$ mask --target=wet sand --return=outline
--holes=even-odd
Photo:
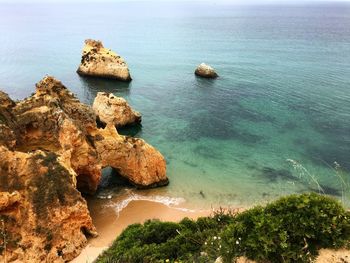
[[[112,207],[104,207],[96,205],[96,203],[89,203],[89,208],[95,225],[99,234],[98,237],[89,239],[87,247],[85,247],[80,255],[71,262],[76,263],[88,263],[93,262],[101,252],[109,247],[117,236],[129,225],[135,223],[141,223],[149,219],[158,219],[164,221],[179,221],[185,217],[187,217],[195,219],[202,216],[206,216],[210,214],[212,210],[206,210],[196,211],[177,208],[169,207],[161,203],[151,201],[139,200],[134,200],[129,203],[118,215]],[[96,202],[103,202],[98,200]]]

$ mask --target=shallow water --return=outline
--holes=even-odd
[[[167,159],[170,182],[168,187],[145,191],[127,191],[122,187],[102,187],[100,196],[112,195],[116,207],[125,199],[136,193],[149,199],[162,197],[166,200],[186,200],[186,206],[204,208],[212,206],[247,206],[273,199],[284,194],[319,190],[313,178],[317,180],[326,193],[345,198],[349,204],[349,192],[342,194],[341,184],[333,168],[335,160],[343,169],[342,176],[349,181],[350,161],[350,4],[262,6],[244,6],[203,3],[159,3],[90,4],[80,5],[66,4],[26,5],[2,4],[0,8],[0,87],[16,99],[31,95],[36,83],[46,74],[55,75],[84,102],[91,103],[97,91],[109,91],[126,98],[134,108],[143,114],[142,128],[132,131],[159,149]],[[75,72],[80,60],[81,49],[85,38],[102,39],[105,45],[121,54],[128,62],[134,80],[129,84],[105,80],[80,78]],[[193,73],[196,65],[204,61],[216,68],[220,76],[215,80],[197,79]],[[301,165],[295,170],[289,159],[297,161]]]

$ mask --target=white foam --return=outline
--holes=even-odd
[[[108,206],[112,206],[115,210],[119,217],[119,213],[132,201],[149,201],[163,204],[174,209],[175,209],[188,212],[195,212],[195,210],[184,208],[176,207],[179,205],[186,202],[185,198],[177,197],[178,198],[173,197],[154,195],[149,196],[137,194],[130,191],[125,199],[121,200],[117,202],[112,202],[108,204]]]

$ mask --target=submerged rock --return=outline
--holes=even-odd
[[[116,53],[104,47],[101,41],[97,41],[89,39],[86,39],[84,48],[82,56],[81,63],[77,71],[78,74],[82,75],[98,77],[113,79],[124,81],[131,81],[131,78],[128,67],[124,59]]]
[[[210,66],[204,63],[201,63],[197,68],[195,71],[195,74],[198,76],[206,78],[217,78],[218,76],[218,75],[214,69]]]
[[[36,85],[36,92],[31,96],[19,102],[14,102],[5,93],[0,93],[0,164],[0,219],[4,224],[2,231],[7,236],[6,257],[8,262],[16,260],[23,262],[66,262],[78,255],[86,243],[86,235],[96,235],[86,202],[79,192],[94,193],[101,179],[101,168],[110,166],[118,170],[119,174],[138,187],[151,187],[168,184],[165,159],[157,150],[143,140],[119,135],[114,125],[109,124],[103,129],[97,128],[96,115],[91,107],[81,103],[62,83],[51,77],[46,77]],[[3,239],[0,239],[0,262],[4,261]]]
[[[111,124],[117,127],[122,127],[128,125],[137,124],[141,122],[141,114],[138,112],[133,110],[129,105],[125,99],[120,97],[117,97],[111,93],[102,92],[98,92],[93,104],[93,109],[101,122],[105,124]]]

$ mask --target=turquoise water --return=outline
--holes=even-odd
[[[78,5],[68,4],[26,5],[2,4],[0,8],[0,87],[17,100],[31,94],[35,83],[47,73],[59,79],[85,102],[91,104],[97,91],[109,91],[126,98],[132,106],[143,114],[142,128],[129,131],[146,140],[160,150],[167,159],[170,183],[168,187],[146,191],[131,191],[140,195],[182,198],[188,207],[243,206],[264,202],[285,194],[318,190],[311,176],[317,180],[325,192],[350,201],[349,191],[343,195],[340,182],[333,168],[336,161],[342,168],[341,174],[348,183],[350,165],[350,4],[335,4],[242,6],[223,4],[197,3],[150,3],[94,4]],[[106,46],[121,54],[128,62],[134,80],[129,84],[105,80],[80,78],[75,72],[80,60],[81,49],[85,38],[101,39]],[[215,80],[197,79],[193,73],[196,66],[203,61],[216,68],[220,76]],[[128,196],[131,192],[108,187],[100,193]],[[289,159],[297,161],[302,167],[295,169]]]

